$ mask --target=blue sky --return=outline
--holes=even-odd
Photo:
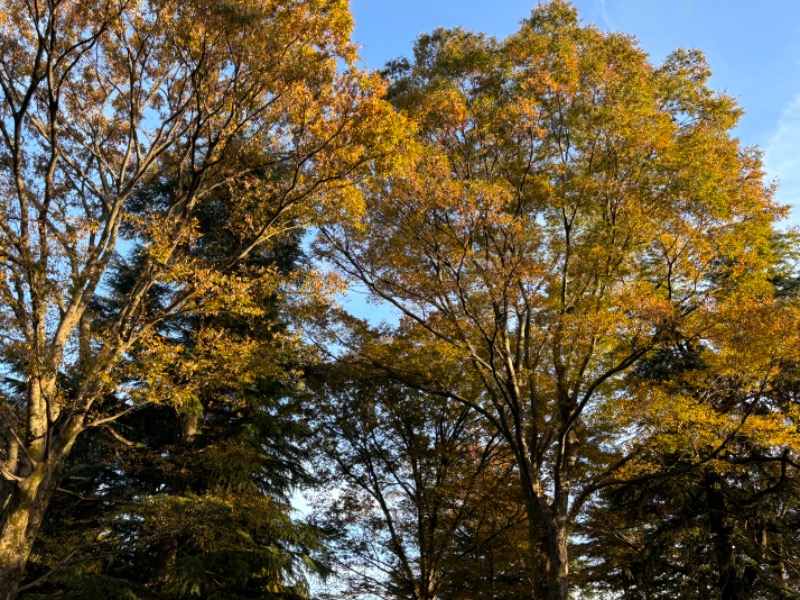
[[[736,97],[746,112],[737,132],[745,144],[762,147],[769,175],[780,180],[779,201],[797,205],[791,222],[800,224],[800,0],[579,0],[574,3],[583,21],[606,29],[634,35],[656,63],[677,46],[704,50],[714,74],[712,85]],[[461,26],[500,37],[513,33],[536,4],[535,0],[384,0],[351,0],[356,26],[354,39],[362,45],[361,56],[367,66],[379,69],[389,59],[410,55],[413,42],[418,35],[440,26],[448,27]]]

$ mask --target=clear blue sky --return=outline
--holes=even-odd
[[[792,221],[800,223],[800,0],[574,0],[581,19],[602,28],[634,35],[656,63],[676,47],[698,48],[705,52],[714,74],[713,85],[737,98],[746,112],[737,133],[747,145],[759,145],[765,152],[769,175],[780,180],[781,188],[778,197],[781,202],[796,205]],[[361,56],[367,66],[379,69],[389,59],[410,55],[413,42],[418,35],[438,27],[460,26],[502,37],[515,31],[537,2],[532,0],[351,0],[356,26],[354,39],[362,45]]]

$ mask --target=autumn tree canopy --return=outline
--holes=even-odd
[[[656,67],[630,37],[580,25],[575,10],[562,1],[537,7],[517,33],[502,41],[458,29],[438,30],[418,38],[413,59],[391,62],[386,71],[391,102],[417,127],[416,144],[406,150],[410,169],[376,176],[367,193],[371,199],[361,225],[324,228],[320,248],[346,274],[402,313],[397,339],[415,338],[415,344],[397,343],[388,335],[382,349],[364,348],[390,370],[428,391],[457,399],[477,411],[503,436],[515,458],[528,512],[531,556],[538,578],[531,592],[534,598],[567,599],[569,591],[570,535],[595,491],[653,469],[635,435],[642,422],[662,432],[677,426],[683,435],[671,443],[704,445],[690,463],[718,455],[741,427],[772,432],[774,445],[795,449],[798,439],[780,413],[753,414],[752,406],[770,386],[778,365],[794,356],[796,345],[770,342],[762,350],[741,342],[777,318],[783,331],[795,331],[795,309],[772,297],[773,226],[784,210],[773,202],[756,150],[741,146],[731,132],[741,112],[731,98],[708,89],[709,68],[699,52],[677,51]],[[667,346],[690,343],[712,367],[702,375],[708,395],[724,380],[737,380],[737,393],[727,395],[730,411],[712,416],[706,396],[642,394],[624,374]],[[480,399],[464,396],[434,373],[452,370],[481,383]]]
[[[798,238],[776,228],[786,209],[775,202],[757,149],[743,146],[733,133],[742,110],[732,98],[709,87],[710,68],[699,51],[678,50],[656,65],[632,37],[584,25],[566,0],[542,1],[505,40],[455,27],[419,36],[410,58],[391,61],[380,74],[360,70],[348,0],[0,0],[0,600],[26,596],[151,599],[356,597],[359,593],[394,600],[506,598],[565,600],[575,593],[626,598],[786,599],[799,591],[797,370],[800,363]],[[345,283],[352,283],[400,317],[377,327],[342,312],[333,301]],[[305,585],[311,572],[322,573],[342,571],[329,589]],[[301,481],[310,500],[303,516],[290,509]]]
[[[2,408],[0,515],[0,598],[13,598],[38,529],[75,440],[83,430],[104,426],[142,402],[162,401],[180,404],[192,398],[165,395],[160,370],[180,364],[188,376],[193,368],[158,326],[175,314],[258,313],[257,295],[292,284],[267,266],[246,264],[248,254],[286,232],[329,215],[345,215],[358,207],[361,193],[352,185],[360,166],[381,156],[376,143],[392,143],[391,118],[379,100],[377,80],[355,70],[348,3],[339,0],[206,2],[47,0],[43,2],[2,2],[0,6],[0,316],[3,332],[0,347],[6,380]],[[217,226],[226,232],[212,252],[197,251],[207,241],[197,227],[198,210],[220,200],[226,204]],[[121,262],[137,262],[126,287],[109,288],[108,278]],[[217,343],[221,361],[233,358],[236,352]],[[134,347],[146,363],[125,360]],[[102,402],[109,393],[119,396],[124,405]]]

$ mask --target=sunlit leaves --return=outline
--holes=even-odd
[[[419,38],[413,61],[398,60],[388,65],[389,99],[417,126],[412,168],[377,176],[367,189],[370,198],[361,227],[332,228],[320,244],[343,271],[404,313],[394,338],[385,342],[386,349],[363,348],[373,359],[422,378],[431,389],[456,395],[451,379],[436,380],[425,367],[428,357],[438,357],[482,389],[476,403],[516,455],[532,522],[541,523],[540,545],[561,581],[538,585],[565,587],[567,522],[587,499],[571,489],[660,469],[663,455],[685,451],[695,465],[707,460],[737,436],[750,436],[782,446],[793,438],[781,413],[755,409],[786,357],[773,356],[771,318],[781,322],[795,309],[772,302],[774,222],[784,214],[765,182],[758,152],[741,147],[731,131],[741,113],[731,98],[708,88],[709,69],[701,53],[678,51],[655,67],[632,38],[582,25],[568,3],[556,1],[538,7],[515,35],[501,41],[459,30],[439,30]],[[668,383],[648,385],[625,375],[638,364],[646,365],[673,344],[696,347],[706,370],[695,368]],[[745,345],[751,329],[763,333],[763,345]]]

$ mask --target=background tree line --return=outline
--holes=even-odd
[[[756,149],[743,147],[731,132],[742,111],[731,98],[707,87],[710,70],[699,52],[679,50],[655,66],[632,38],[584,26],[566,1],[544,2],[505,40],[453,28],[420,36],[409,59],[394,60],[380,75],[359,71],[348,4],[345,0],[105,1],[3,2],[0,12],[0,355],[0,598],[385,598],[390,599],[791,598],[800,596],[798,525],[798,305],[795,237],[776,228],[787,209],[774,203]],[[376,327],[335,307],[346,284],[359,284],[398,318]],[[305,519],[290,507],[296,490],[305,489],[313,509]]]

